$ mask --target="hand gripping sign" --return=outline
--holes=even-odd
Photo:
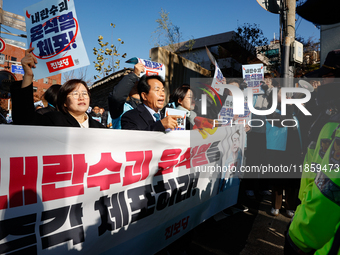
[[[139,58],[134,57],[126,61],[126,63],[136,64],[138,63],[142,63],[145,67],[145,72],[141,73],[140,76],[146,75],[148,76],[157,75],[161,76],[164,81],[165,79],[165,68],[164,64],[159,63],[148,60],[146,60]]]

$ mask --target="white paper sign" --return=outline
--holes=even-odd
[[[186,113],[185,111],[171,108],[166,108],[165,116],[174,115],[178,115],[183,117],[177,119],[178,127],[173,130],[185,130],[186,124]]]
[[[248,106],[247,90],[250,88],[248,88],[243,91],[244,96],[244,114],[242,115],[234,115],[233,112],[233,98],[232,96],[228,96],[225,101],[223,106],[220,112],[219,111],[218,119],[222,121],[223,119],[224,123],[223,126],[231,126],[231,123],[236,124],[244,124],[242,123],[248,124],[248,122],[251,118],[251,113]]]
[[[224,89],[225,88],[220,88],[216,87],[216,85],[225,84],[224,82],[224,78],[222,73],[216,61],[215,62],[215,71],[213,81],[211,87],[215,89],[216,90],[218,94],[223,95]]]
[[[144,75],[150,76],[154,75],[158,75],[161,76],[164,81],[165,79],[165,68],[164,64],[158,63],[159,62],[154,62],[149,60],[145,60],[140,58],[132,58],[126,61],[126,63],[129,63],[134,64],[141,63],[143,64],[145,68],[145,72],[140,73],[140,77],[142,77]]]
[[[37,67],[34,70],[34,75],[36,80],[53,75],[73,70],[90,64],[81,35],[78,21],[73,0],[46,0],[33,5],[24,9],[25,13],[27,37],[29,48],[34,47],[33,53],[36,57],[38,61]]]
[[[260,80],[261,82],[264,78],[264,75],[263,64],[253,64],[251,65],[242,65],[242,70],[243,78],[247,84],[247,86],[248,88],[253,90],[253,94],[262,94],[265,92],[261,89],[260,84],[261,86]]]

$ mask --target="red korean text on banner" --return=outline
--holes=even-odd
[[[146,76],[152,76],[159,75],[159,73],[157,72],[155,72],[147,70],[146,72]]]
[[[74,63],[71,56],[67,56],[67,57],[62,58],[48,62],[46,63],[49,71],[50,73],[58,71],[64,69],[69,68],[74,66]]]

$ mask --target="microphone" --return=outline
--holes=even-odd
[[[308,82],[304,80],[299,80],[298,83],[299,87],[302,88],[306,89],[310,92],[313,92],[314,90],[313,86]]]
[[[313,92],[314,90],[313,86],[308,82],[304,80],[299,80],[298,83],[298,87],[301,88],[307,89],[309,92]],[[302,93],[293,93],[292,99],[293,98],[303,98],[305,95]]]

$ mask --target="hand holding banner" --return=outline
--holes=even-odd
[[[140,76],[146,75],[148,76],[157,75],[161,76],[165,81],[165,66],[162,64],[157,62],[149,61],[151,60],[146,60],[139,58],[134,57],[126,61],[126,63],[137,64],[137,63],[141,63],[143,64],[145,68],[145,72],[140,73]]]

